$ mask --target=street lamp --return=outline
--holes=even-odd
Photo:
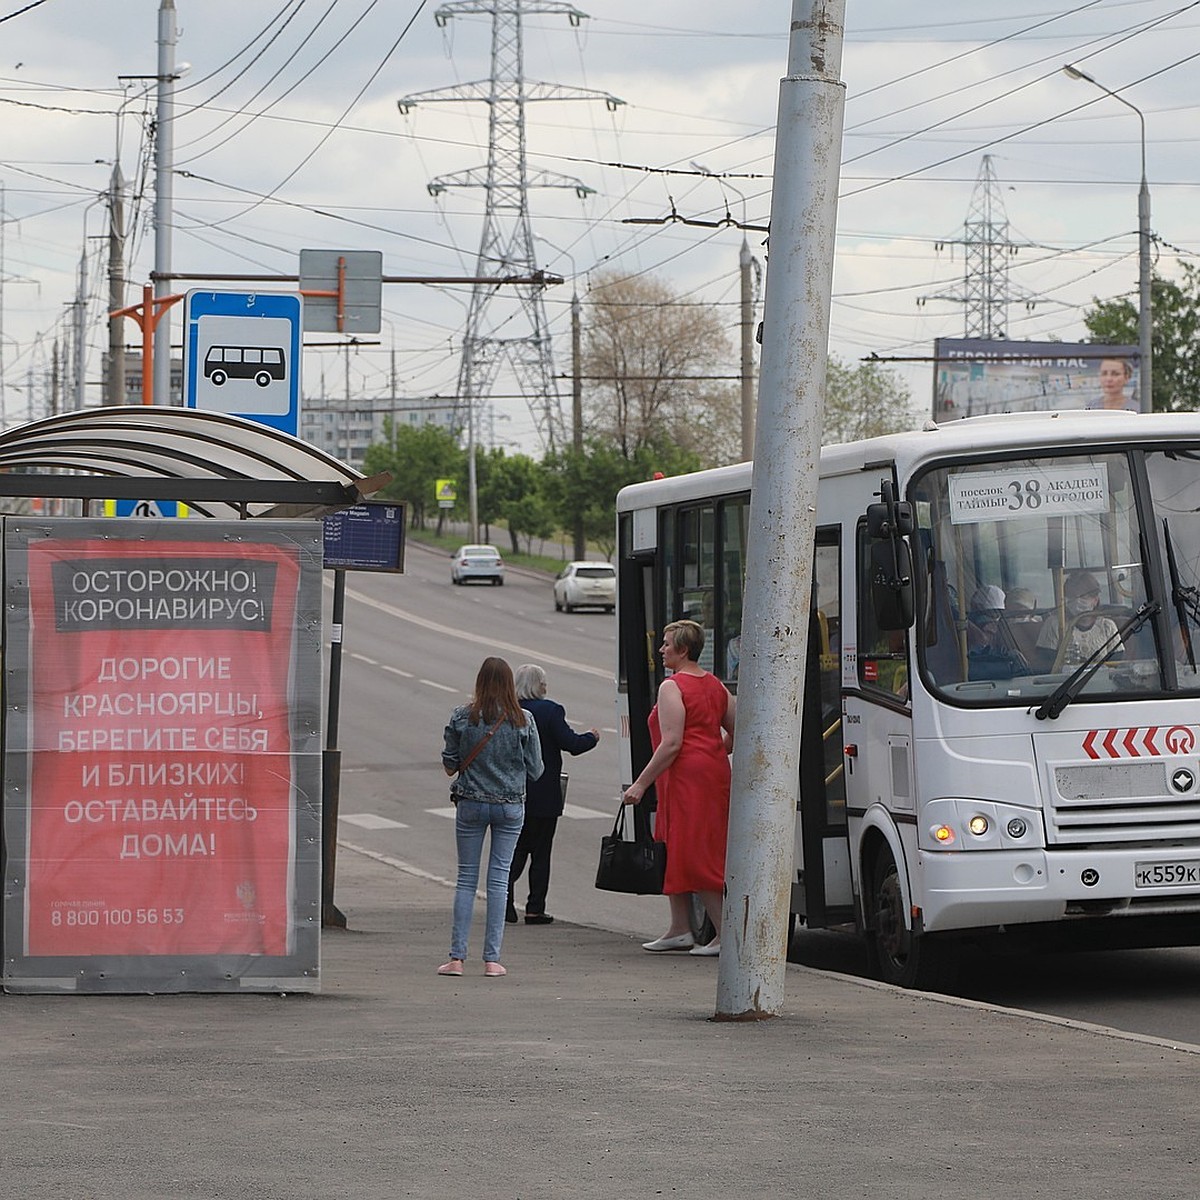
[[[1141,177],[1138,201],[1139,269],[1139,305],[1138,314],[1140,375],[1139,386],[1141,411],[1153,412],[1152,389],[1152,313],[1150,247],[1150,201],[1146,172],[1146,140],[1144,115],[1138,107],[1119,94],[1106,87],[1086,72],[1070,64],[1064,64],[1063,71],[1070,78],[1087,82],[1132,110],[1139,118],[1141,155]]]

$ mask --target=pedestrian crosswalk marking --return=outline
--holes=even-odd
[[[370,830],[393,829],[402,829],[410,827],[403,823],[372,813],[339,814],[339,820],[351,825]]]
[[[563,816],[573,819],[611,819],[612,813],[599,811],[573,804],[565,804]]]
[[[598,811],[578,805],[565,804],[563,816],[568,819],[581,820],[590,820],[597,819],[612,820],[612,813]],[[455,815],[455,807],[451,806],[429,808],[425,810],[428,814],[453,819]]]

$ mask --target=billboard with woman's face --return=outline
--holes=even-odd
[[[938,423],[997,413],[1084,409],[1139,411],[1139,358],[1137,346],[944,338],[935,340],[934,363],[933,417]]]

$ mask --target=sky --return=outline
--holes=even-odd
[[[1081,317],[1095,298],[1135,297],[1142,112],[1157,272],[1172,278],[1200,252],[1200,0],[1014,0],[1012,5],[848,0],[842,77],[847,91],[829,350],[847,362],[885,358],[924,408],[931,393],[933,338],[964,335],[964,224],[988,154],[1010,243],[1008,338],[1071,341],[1087,336]],[[486,163],[488,130],[484,104],[429,100],[401,114],[398,99],[488,79],[492,22],[480,0],[439,5],[405,0],[177,0],[172,267],[182,273],[296,274],[300,249],[380,249],[385,275],[475,275],[485,190],[458,186],[432,197],[427,183]],[[602,276],[653,276],[686,302],[716,305],[730,332],[729,375],[738,373],[739,251],[744,235],[758,263],[766,263],[764,227],[769,220],[780,80],[787,68],[789,1],[607,0],[591,6],[531,1],[523,18],[524,78],[598,96],[527,104],[527,169],[586,186],[531,189],[529,203],[539,265],[567,280],[543,295],[564,402],[570,403],[570,299]],[[107,343],[107,191],[116,158],[130,187],[129,302],[136,301],[154,263],[152,147],[159,0],[0,0],[0,422],[10,424],[46,414],[53,343],[68,344],[86,259],[86,404],[100,402],[101,354]],[[383,329],[346,353],[335,335],[310,335],[303,365],[306,398],[409,396],[455,396],[470,290],[467,286],[386,284]],[[534,412],[502,373],[481,439],[538,456],[545,442]],[[490,304],[502,336],[529,328],[508,298]],[[1073,62],[1121,100],[1060,70]]]

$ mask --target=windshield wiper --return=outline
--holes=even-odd
[[[1137,631],[1141,626],[1162,608],[1158,601],[1150,601],[1145,603],[1095,651],[1034,711],[1037,720],[1056,719],[1081,690],[1099,667],[1114,644],[1122,640],[1126,635]]]
[[[1188,615],[1194,620],[1200,617],[1200,595],[1195,587],[1183,587],[1180,582],[1176,555],[1168,520],[1163,518],[1163,530],[1167,561],[1172,589],[1172,598],[1180,624],[1189,667],[1195,673],[1196,665],[1192,642],[1192,628]]]

